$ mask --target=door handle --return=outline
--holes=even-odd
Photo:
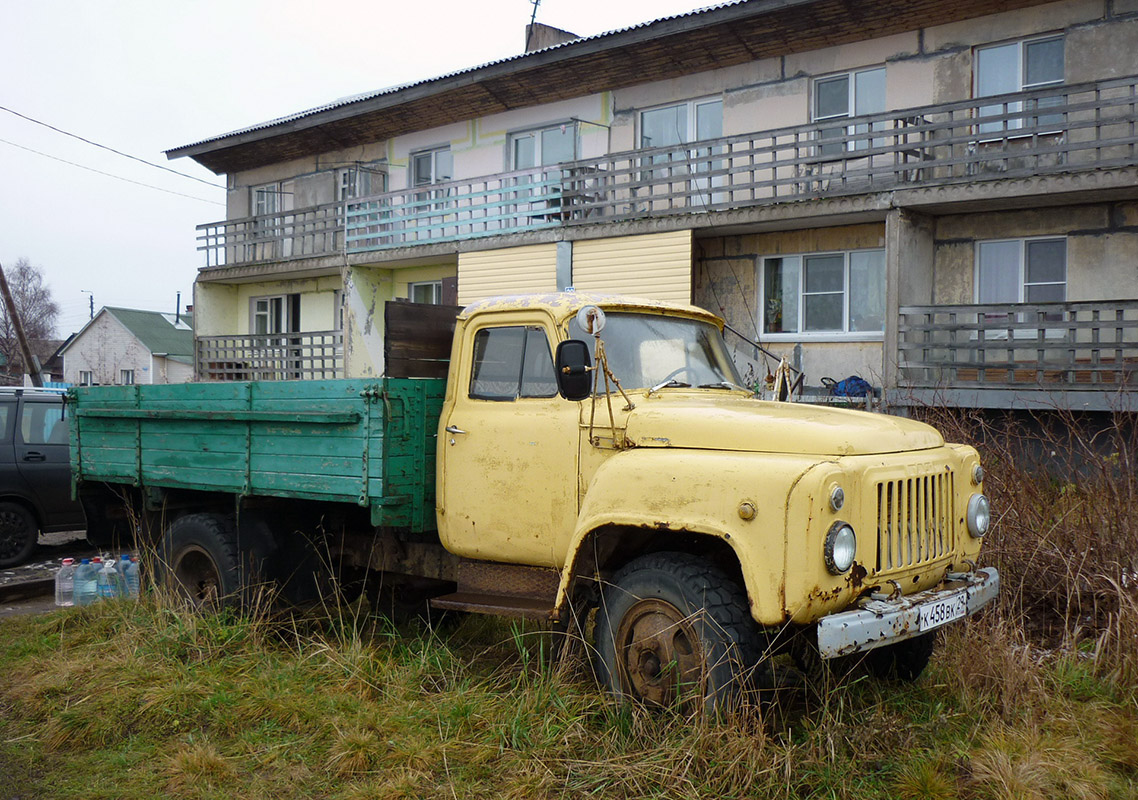
[[[454,434],[462,434],[464,435],[468,433],[467,431],[461,429],[456,426],[452,425],[448,425],[445,429],[446,432]]]
[[[46,456],[42,453],[34,451],[29,451],[24,454],[23,459],[25,461],[34,461],[41,462],[46,460]]]

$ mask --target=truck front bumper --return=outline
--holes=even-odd
[[[999,575],[995,568],[984,568],[968,574],[950,574],[942,587],[892,599],[867,598],[861,601],[858,608],[824,617],[818,623],[818,646],[821,656],[827,659],[873,649],[924,634],[945,624],[972,614],[995,598],[999,590]]]

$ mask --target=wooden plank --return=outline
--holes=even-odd
[[[436,378],[445,377],[449,362],[456,320],[461,307],[399,302],[387,302],[384,309],[385,329],[384,351],[385,357],[385,374],[392,378],[406,378],[419,377]]]

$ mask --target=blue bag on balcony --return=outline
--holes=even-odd
[[[843,397],[864,397],[873,395],[873,390],[871,385],[861,377],[854,375],[840,381],[835,381],[831,378],[821,378],[822,382],[829,390],[831,395]]]

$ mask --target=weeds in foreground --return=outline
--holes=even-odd
[[[163,595],[4,622],[0,643],[0,768],[17,781],[0,782],[0,796],[154,798],[383,798],[472,797],[865,798],[1011,800],[1051,797],[1138,800],[1138,599],[1133,554],[1138,552],[1133,443],[1122,426],[1110,434],[1087,434],[1078,459],[1065,464],[1024,435],[960,417],[946,436],[980,445],[998,518],[984,554],[1003,571],[1005,590],[998,609],[945,631],[928,672],[915,685],[839,679],[809,693],[793,681],[720,725],[615,702],[596,687],[587,669],[549,663],[553,634],[535,627],[470,616],[446,631],[422,625],[395,627],[362,604],[333,604],[305,617],[273,615],[265,603],[246,613],[193,614]]]

